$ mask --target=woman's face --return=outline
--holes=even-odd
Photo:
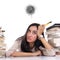
[[[27,34],[27,42],[31,43],[36,41],[35,40],[37,39],[37,27],[35,26],[31,26],[28,31]]]

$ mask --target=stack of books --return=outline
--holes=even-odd
[[[47,28],[46,32],[48,41],[55,49],[56,47],[56,50],[60,52],[60,24],[55,24]]]
[[[6,31],[2,30],[1,26],[0,28],[0,57],[1,57],[5,56],[6,48],[6,44],[4,42],[5,38],[4,33]]]

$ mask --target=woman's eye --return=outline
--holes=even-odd
[[[37,34],[37,32],[35,31],[32,32],[35,34]]]
[[[31,32],[29,29],[28,32]]]

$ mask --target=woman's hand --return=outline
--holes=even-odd
[[[33,56],[41,56],[42,55],[41,51],[37,51],[33,53]]]
[[[41,36],[44,31],[45,27],[44,25],[40,25],[38,28],[38,32],[37,33],[39,38],[40,34]]]

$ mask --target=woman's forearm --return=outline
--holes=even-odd
[[[38,51],[33,53],[27,52],[15,52],[10,55],[12,56],[34,56],[41,55],[41,53],[42,52]]]
[[[10,55],[12,56],[33,56],[33,53],[29,53],[21,52],[15,52]]]
[[[41,37],[40,39],[43,44],[45,47],[45,48],[50,49],[54,48],[45,40],[46,39]]]

